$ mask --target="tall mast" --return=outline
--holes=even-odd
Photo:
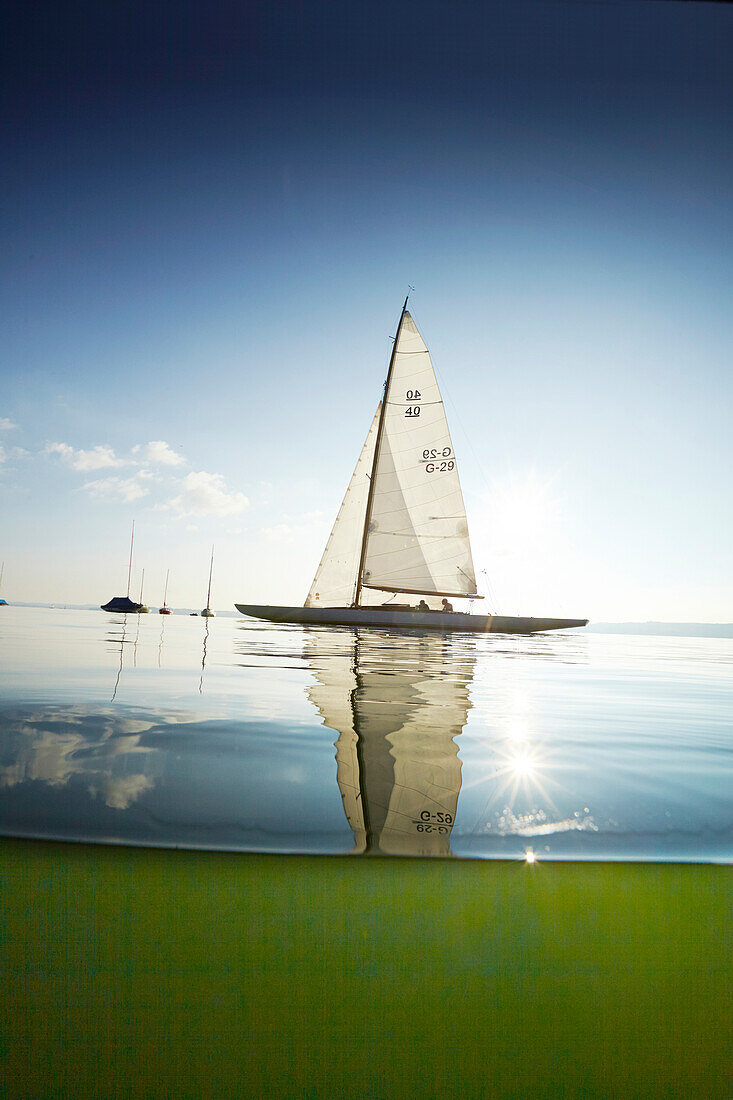
[[[128,575],[127,598],[129,599],[130,592],[131,576],[131,571],[133,555],[134,533],[134,526],[135,524],[133,519],[132,524],[131,544],[130,553],[130,557],[129,562]]]
[[[166,607],[168,582],[169,578],[169,573],[170,571],[169,568],[167,572],[164,593],[164,607]]]
[[[143,602],[143,597],[144,575],[144,567],[142,570],[141,579],[140,601],[141,606]]]
[[[213,564],[214,546],[212,545],[209,582],[207,596],[206,610],[210,610],[210,597],[212,578],[213,568]]]
[[[360,558],[353,607],[359,606],[362,587],[362,578],[366,553],[367,538],[372,511],[376,469],[379,456],[388,396],[398,342],[409,296],[406,296],[396,333],[385,383],[371,472],[365,515]]]

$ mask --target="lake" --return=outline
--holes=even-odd
[[[272,626],[233,617],[115,616],[96,611],[7,607],[0,611],[0,1049],[9,1097],[241,1096],[246,1097],[500,1097],[504,1100],[692,1096],[730,1097],[730,868],[731,852],[731,640],[571,633],[531,637],[449,636]]]
[[[730,862],[733,851],[733,640],[566,632],[536,636],[446,635],[319,627],[277,626],[243,618],[136,615],[9,606],[0,610],[0,832],[3,836],[270,853],[481,857],[489,859]]]

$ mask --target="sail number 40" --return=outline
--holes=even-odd
[[[412,389],[406,391],[406,399],[409,404],[405,412],[405,417],[418,417],[420,414],[420,404],[412,404],[421,400],[421,392],[418,390],[410,390]]]

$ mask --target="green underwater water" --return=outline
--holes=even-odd
[[[731,1009],[730,868],[712,865],[369,859],[179,851],[4,839],[0,843],[2,1096],[14,1097],[274,1096],[279,1097],[728,1097],[731,1093],[730,1060]]]

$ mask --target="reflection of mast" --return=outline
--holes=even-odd
[[[161,622],[161,630],[158,649],[158,667],[161,668],[161,662],[165,625],[165,618]]]
[[[305,648],[317,683],[307,691],[326,724],[340,733],[336,743],[337,778],[347,818],[354,833],[355,850],[363,853],[448,855],[461,783],[461,765],[455,740],[465,725],[470,704],[469,691],[475,660],[473,645],[465,639],[444,638],[429,634],[401,638],[399,652],[388,637],[354,630],[347,654],[326,648],[329,643],[320,632],[310,631]]]
[[[364,837],[364,846],[363,850],[365,854],[373,851],[373,839],[368,797],[366,788],[367,784],[367,766],[364,757],[364,740],[358,734],[359,725],[358,710],[359,656],[359,635],[355,630],[352,670],[354,685],[350,693],[350,701],[353,730],[356,738],[353,747],[356,758],[356,776],[358,780],[360,807]],[[355,830],[355,841],[359,847],[360,838]],[[341,738],[337,744],[337,762],[338,760],[338,745]]]
[[[200,683],[199,686],[199,693],[203,694],[203,681],[205,665],[207,653],[207,646],[209,634],[209,627],[208,618],[207,618],[203,643],[203,647]]]
[[[126,617],[123,616],[122,623],[122,636],[120,642],[120,657],[119,666],[112,696],[111,701],[115,700],[119,685],[123,666],[123,657],[126,629]]]

